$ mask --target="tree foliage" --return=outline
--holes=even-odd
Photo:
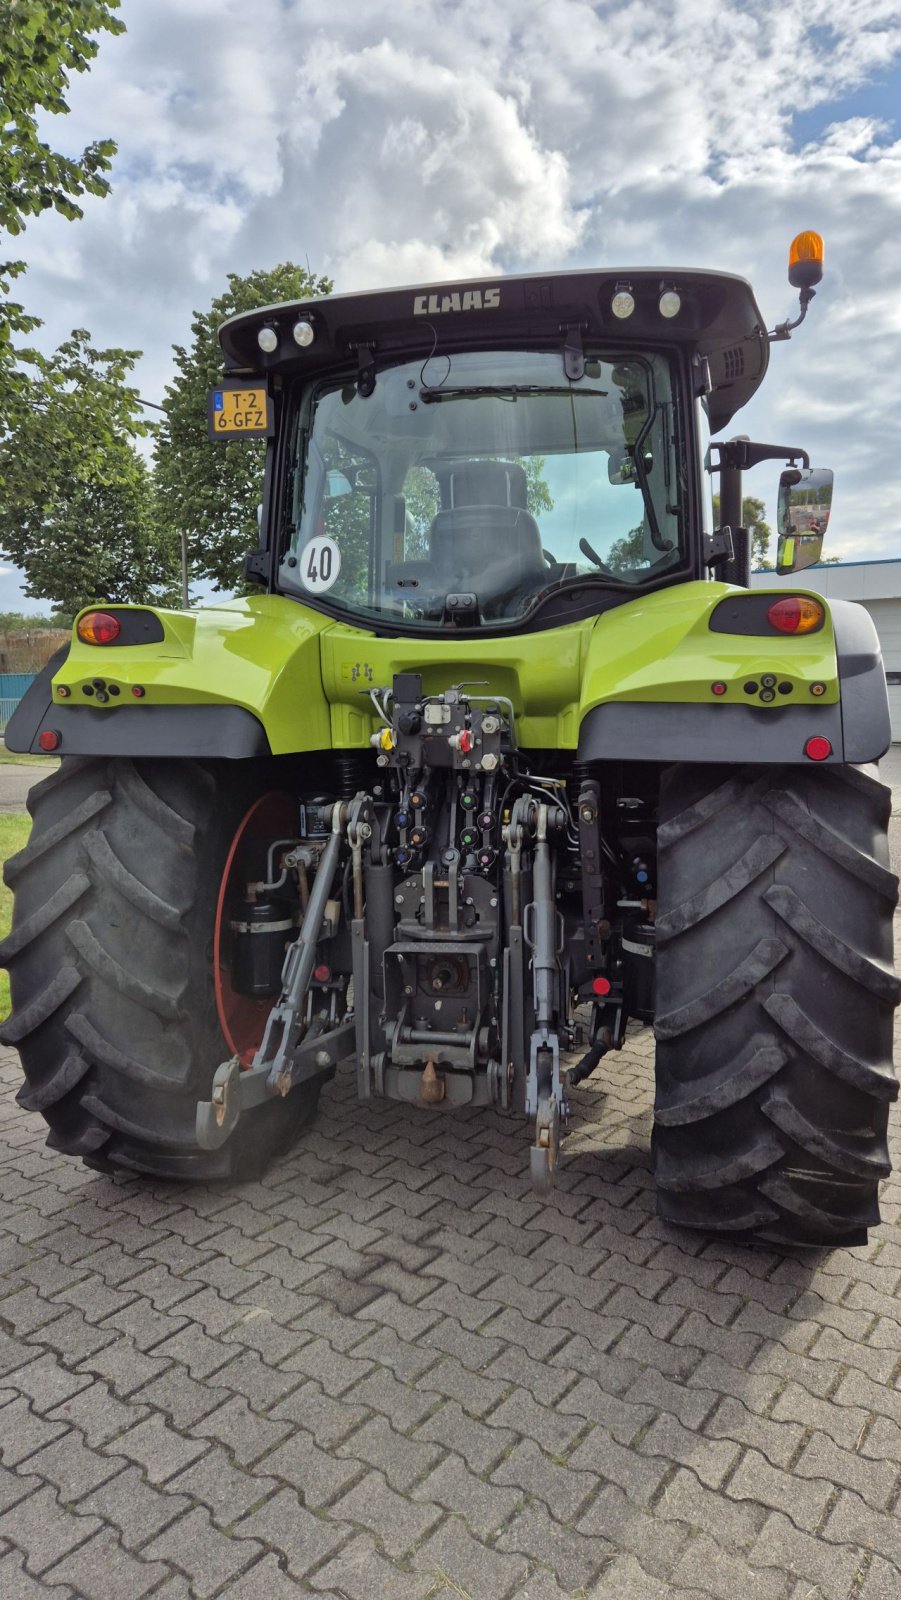
[[[216,587],[231,590],[240,582],[242,556],[258,542],[257,507],[261,499],[264,448],[263,441],[210,442],[207,437],[206,394],[222,374],[222,358],[217,336],[219,325],[232,314],[278,303],[318,297],[331,292],[332,282],[288,261],[269,271],[258,270],[245,277],[229,274],[227,290],[214,300],[209,311],[194,313],[191,348],[175,347],[176,376],[166,392],[166,414],[158,433],[155,469],[159,508],[169,538],[187,537],[191,573],[212,580]]]
[[[135,438],[148,430],[140,417],[137,393],[126,381],[134,365],[135,352],[93,350],[87,333],[78,329],[51,357],[32,352],[28,370],[29,400],[18,405],[15,428],[0,437],[0,543],[3,555],[23,570],[27,595],[51,601],[58,609],[70,613],[93,601],[175,599],[176,554],[170,540],[156,529],[152,484],[146,465],[134,446]]]
[[[0,0],[0,227],[13,236],[21,233],[27,217],[51,208],[70,218],[82,216],[76,200],[86,193],[100,195],[108,193],[107,173],[116,147],[109,139],[95,142],[74,159],[56,152],[38,135],[38,111],[60,114],[68,112],[65,96],[72,72],[84,72],[99,51],[98,32],[122,33],[125,25],[113,15],[119,0],[4,0]]]

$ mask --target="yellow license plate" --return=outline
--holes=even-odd
[[[271,402],[265,387],[233,384],[223,384],[211,389],[208,398],[208,423],[210,438],[264,437],[272,433]]]

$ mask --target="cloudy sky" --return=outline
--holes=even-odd
[[[333,276],[337,290],[499,273],[597,265],[694,265],[738,271],[751,279],[769,325],[795,313],[785,265],[789,240],[804,227],[825,235],[828,271],[805,325],[790,343],[775,346],[765,387],[732,430],[808,447],[813,461],[837,471],[830,549],[848,560],[901,554],[901,127],[901,4],[886,0],[455,0],[151,0],[123,0],[124,37],[104,40],[92,71],[73,82],[68,119],[52,119],[47,135],[68,152],[107,135],[119,143],[109,199],[88,202],[81,223],[41,216],[16,245],[30,264],[23,294],[53,343],[80,325],[99,343],[139,347],[141,393],[159,400],[171,369],[171,345],[189,340],[190,315],[223,289],[225,276],[291,259]],[[745,481],[772,509],[778,467],[763,465]],[[0,609],[21,604],[14,573],[0,579]]]

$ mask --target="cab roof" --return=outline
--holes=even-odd
[[[766,372],[770,342],[750,284],[740,276],[704,270],[673,268],[620,268],[457,281],[360,292],[265,307],[231,316],[218,330],[226,372],[319,375],[335,369],[469,349],[513,346],[591,348],[677,347],[709,363],[711,427],[718,432],[753,395]],[[628,289],[635,309],[627,319],[616,318],[611,307],[614,295]],[[663,291],[674,290],[682,301],[677,315],[666,318],[658,307]],[[292,330],[302,320],[312,329],[312,342],[301,348]],[[266,326],[276,334],[275,348],[267,354],[258,343],[258,333]]]

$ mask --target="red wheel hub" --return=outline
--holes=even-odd
[[[215,919],[213,961],[216,1004],[220,1027],[231,1054],[238,1056],[242,1068],[248,1068],[261,1041],[267,1017],[275,998],[256,998],[238,993],[231,985],[233,938],[231,926],[234,905],[245,897],[251,849],[258,842],[297,837],[296,807],[289,795],[273,791],[262,796],[252,804],[239,823],[227,855],[218,894]]]

